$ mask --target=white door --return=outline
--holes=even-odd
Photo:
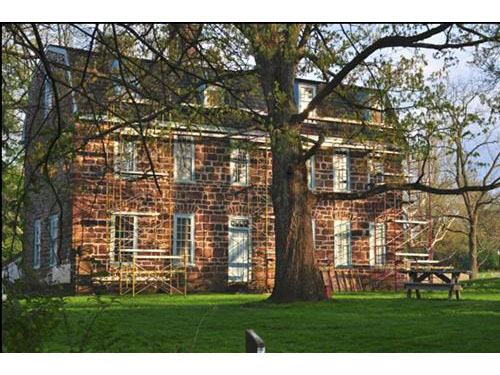
[[[249,230],[240,228],[236,229],[231,227],[229,230],[229,240],[228,263],[228,282],[248,282],[249,276],[250,259],[249,254]]]

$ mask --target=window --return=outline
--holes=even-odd
[[[58,224],[59,218],[58,214],[50,215],[49,228],[49,234],[50,238],[49,243],[49,266],[52,266],[56,264],[57,255],[58,249],[58,233],[59,229]]]
[[[113,91],[116,97],[122,100],[132,99],[137,102],[143,102],[143,98],[141,94],[139,94],[143,92],[140,80],[138,74],[131,71],[125,64],[121,70],[119,60],[114,60],[112,64],[112,70],[111,68],[112,75]]]
[[[174,145],[174,177],[175,181],[182,182],[189,182],[194,181],[194,166],[195,152],[193,140],[190,138],[178,138]]]
[[[174,224],[173,255],[186,256],[189,263],[194,264],[194,214],[175,214],[174,217]]]
[[[334,191],[349,191],[351,187],[350,184],[350,159],[349,150],[334,150],[333,159],[333,185]]]
[[[370,249],[370,265],[375,265],[380,266],[386,264],[386,256],[387,252],[386,241],[386,232],[384,223],[379,223],[372,222],[370,225],[370,235],[369,239]]]
[[[213,107],[220,106],[224,105],[224,95],[222,90],[220,87],[213,85],[209,85],[201,88],[201,96],[204,107]]]
[[[299,84],[298,91],[299,96],[298,103],[298,111],[299,113],[303,111],[308,105],[316,94],[316,86],[312,85]],[[314,115],[315,115],[315,111],[313,111],[309,114]]]
[[[351,235],[351,223],[347,221],[335,220],[334,223],[334,263],[336,267],[348,267],[352,265],[352,258]]]
[[[33,253],[33,268],[37,270],[40,266],[40,262],[41,242],[41,221],[42,220],[38,219],[34,221],[34,232]]]
[[[48,77],[47,77],[44,82],[44,114],[46,118],[49,114],[53,107],[53,93],[52,84]]]
[[[114,162],[116,172],[126,173],[127,172],[133,172],[137,171],[137,142],[132,139],[123,139],[119,142],[115,142],[115,158]]]
[[[114,214],[112,218],[112,231],[111,235],[112,239],[111,244],[112,247],[111,252],[114,262],[127,262],[131,261],[134,254],[134,249],[137,249],[138,233],[138,217],[133,215],[119,214]]]
[[[230,164],[230,177],[231,184],[238,185],[249,185],[249,156],[248,151],[240,149],[235,149],[231,151]]]
[[[315,219],[312,219],[312,229],[313,245],[316,250],[317,245],[316,244],[316,223]]]
[[[307,177],[308,187],[310,190],[314,190],[316,186],[315,181],[315,157],[314,155],[308,159],[306,163],[307,173]]]
[[[381,159],[369,159],[368,162],[368,166],[369,172],[368,176],[370,184],[371,183],[380,183],[384,182],[384,167],[383,160]]]

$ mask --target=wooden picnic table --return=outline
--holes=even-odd
[[[415,290],[417,299],[420,299],[420,290],[449,290],[448,299],[451,299],[454,291],[458,301],[460,297],[460,291],[464,290],[459,284],[459,278],[461,274],[470,274],[470,271],[460,270],[456,269],[438,268],[428,267],[430,268],[415,269],[402,269],[398,272],[408,274],[411,282],[405,284],[405,289],[407,292],[407,297],[411,299],[412,290]],[[432,276],[435,276],[444,282],[441,284],[430,282]],[[451,277],[447,276],[451,273]]]

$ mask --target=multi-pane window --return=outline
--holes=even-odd
[[[299,96],[298,103],[298,111],[301,112],[306,108],[316,94],[316,86],[312,85],[299,84],[298,92]],[[315,111],[311,111],[311,115],[315,115]]]
[[[174,217],[174,232],[173,255],[183,256],[188,263],[194,263],[194,215],[190,214],[175,214]]]
[[[33,250],[33,268],[36,269],[40,267],[40,263],[41,243],[41,221],[42,220],[38,219],[34,221],[34,229]]]
[[[195,153],[193,140],[190,138],[178,138],[174,145],[174,179],[181,182],[194,181],[194,157]]]
[[[123,173],[129,172],[133,172],[137,171],[137,142],[132,139],[122,139],[121,141],[116,143],[115,152],[115,171]]]
[[[217,86],[211,85],[202,88],[202,102],[205,107],[213,107],[220,106],[224,104],[224,94],[221,88]]]
[[[349,150],[337,149],[339,150],[334,150],[333,157],[333,185],[334,191],[349,191],[351,187],[350,184],[350,159]]]
[[[370,239],[369,237],[370,245],[370,265],[376,265],[380,266],[386,264],[387,247],[386,244],[386,232],[384,223],[379,223],[371,222],[370,225]]]
[[[137,216],[120,214],[113,215],[112,248],[112,255],[115,262],[128,262],[132,260],[133,254],[133,250],[138,248],[137,247],[138,220]]]
[[[44,113],[45,117],[47,117],[53,107],[54,98],[53,97],[53,91],[52,84],[49,78],[46,78],[44,82]]]
[[[307,173],[307,177],[308,187],[310,190],[314,190],[316,186],[315,175],[315,157],[314,155],[308,159],[306,163]]]
[[[352,262],[351,232],[351,224],[349,221],[335,220],[334,223],[334,263],[336,267],[343,266],[351,266]]]
[[[240,149],[235,149],[231,151],[230,164],[231,184],[240,185],[248,185],[249,181],[249,156],[248,151]]]
[[[49,266],[52,266],[56,264],[57,255],[58,249],[58,240],[59,222],[59,218],[58,214],[50,215],[49,228]]]
[[[380,183],[384,182],[384,164],[382,159],[370,159],[368,160],[369,172],[369,181],[372,183]]]

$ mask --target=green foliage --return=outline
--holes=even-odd
[[[8,294],[6,301],[2,301],[2,352],[39,352],[43,351],[47,342],[60,322],[59,316],[64,304],[64,300],[60,298],[54,298],[38,296],[27,296],[21,300]]]

